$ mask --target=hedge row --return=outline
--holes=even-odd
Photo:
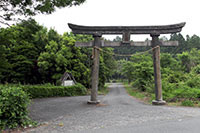
[[[66,96],[76,96],[85,95],[87,94],[87,90],[84,86],[80,84],[75,84],[77,85],[69,86],[62,86],[46,85],[28,85],[22,86],[22,89],[32,98],[40,98],[49,97]]]
[[[84,86],[80,84],[76,84],[76,85],[66,87],[62,86],[46,85],[0,85],[0,133],[2,129],[9,128],[15,128],[20,126],[23,127],[27,126],[31,126],[35,124],[28,116],[28,113],[27,108],[30,102],[30,98],[41,98],[46,97],[67,96],[72,96],[83,95],[87,94],[87,90]]]

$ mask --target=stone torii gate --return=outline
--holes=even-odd
[[[92,82],[91,99],[87,102],[90,104],[96,104],[100,102],[101,101],[97,100],[98,92],[99,70],[99,56],[100,52],[98,48],[103,47],[112,47],[128,45],[133,46],[150,46],[155,49],[153,49],[153,57],[154,71],[155,89],[155,93],[156,99],[152,101],[152,104],[157,105],[164,105],[166,102],[163,100],[162,95],[162,85],[161,81],[160,62],[160,47],[158,46],[178,46],[178,42],[176,41],[166,41],[168,42],[159,41],[159,38],[160,34],[170,34],[180,32],[185,25],[187,23],[182,23],[170,25],[156,26],[83,26],[71,24],[70,23],[68,24],[74,34],[84,34],[93,35],[94,39],[95,40],[87,43],[77,42],[76,41],[75,46],[82,47],[93,47],[94,53],[92,72]],[[104,42],[101,38],[103,34],[122,34],[123,38],[122,42]],[[132,34],[148,34],[152,37],[152,41],[140,42],[131,42],[130,39],[130,35]]]

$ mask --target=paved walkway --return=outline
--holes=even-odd
[[[85,102],[89,99],[89,96],[70,97],[56,98],[35,99],[30,107],[31,112],[30,115],[33,119],[45,124],[37,128],[32,129],[25,132],[48,133],[65,133],[69,132],[78,133],[84,133],[95,132],[99,133],[104,132],[114,132],[112,133],[121,132],[153,132],[151,133],[162,132],[191,132],[190,128],[192,128],[194,132],[200,130],[200,126],[198,125],[200,116],[200,108],[177,107],[159,106],[147,105],[138,101],[127,94],[122,84],[116,83],[110,84],[110,92],[105,96],[100,96],[101,104],[96,106],[94,105],[89,105]],[[189,122],[194,124],[189,125],[188,121]]]

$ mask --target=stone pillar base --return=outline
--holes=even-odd
[[[89,100],[88,102],[87,100],[87,104],[99,104],[100,102],[100,100],[94,101]]]
[[[153,100],[152,103],[154,105],[165,105],[166,103],[166,101],[161,100],[157,101],[159,100]]]

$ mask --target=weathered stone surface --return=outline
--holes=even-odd
[[[153,49],[153,57],[154,73],[154,77],[155,81],[154,79],[155,85],[155,93],[156,99],[154,100],[159,101],[163,101],[162,96],[162,85],[161,78],[160,63],[160,47],[156,47],[158,48]],[[158,46],[159,42],[159,39],[157,35],[156,36],[152,36],[152,47],[154,47]],[[160,105],[162,105],[161,103]]]
[[[166,105],[166,101],[160,100],[162,101],[154,100],[152,102],[153,105]]]
[[[186,23],[184,22],[182,23],[170,25],[156,26],[84,26],[72,24],[68,24],[74,34],[87,34],[94,35],[99,34],[97,35],[110,34],[124,34],[124,36],[129,34],[149,34],[153,35],[162,34],[168,34],[180,32],[182,28]],[[127,37],[129,36],[125,36]]]
[[[89,104],[95,104],[95,105],[100,103],[100,100],[94,101],[89,100],[89,101],[86,102]]]
[[[125,42],[117,42],[107,41],[101,40],[100,48],[101,47],[116,47],[123,46]],[[126,44],[124,45],[137,46],[152,46],[152,42],[150,40],[148,41],[140,41],[126,42]],[[178,41],[159,41],[159,46],[178,46]],[[76,42],[75,45],[77,47],[90,47],[94,46],[94,41],[89,41],[91,42]]]
[[[92,75],[92,81],[91,85],[92,83],[91,98],[91,103],[94,102],[96,103],[98,100],[97,101],[98,92],[99,76],[99,59],[100,53],[99,49],[94,48],[93,51],[94,51],[93,60]],[[94,37],[94,45],[95,47],[99,47],[101,43],[100,37]]]

